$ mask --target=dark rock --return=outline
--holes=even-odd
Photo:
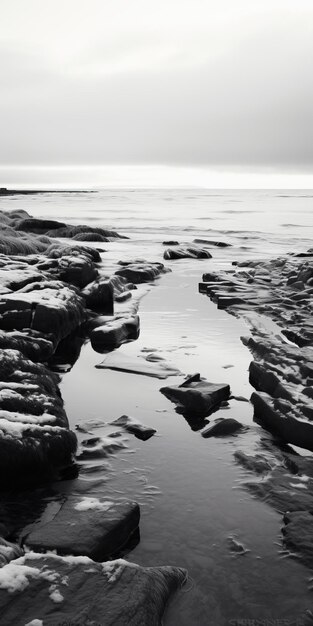
[[[211,383],[203,379],[194,381],[192,376],[191,381],[187,380],[181,386],[170,386],[159,389],[167,398],[180,406],[183,412],[190,414],[200,415],[205,416],[209,415],[212,410],[224,400],[229,398],[230,392],[230,387],[226,384],[217,384]]]
[[[163,256],[165,260],[173,260],[187,258],[202,259],[206,259],[213,258],[209,251],[205,249],[192,246],[182,246],[178,248],[169,249],[165,250]]]
[[[20,351],[25,357],[35,362],[48,360],[52,355],[54,351],[54,338],[49,335],[43,336],[37,331],[27,328],[29,329],[23,329],[23,332],[19,331],[6,332],[0,331],[0,349],[11,349]]]
[[[71,238],[75,237],[83,233],[85,237],[89,233],[95,235],[102,235],[102,241],[107,241],[111,238],[128,238],[118,234],[117,232],[110,230],[97,227],[93,227],[84,225],[65,225],[65,226],[56,230],[47,230],[46,234],[50,237]],[[97,241],[98,239],[93,240]]]
[[[166,241],[163,241],[162,245],[174,246],[178,246],[179,244],[179,242],[174,240],[170,240]]]
[[[105,242],[109,241],[108,237],[107,237],[102,234],[95,232],[81,232],[83,233],[79,233],[71,238],[75,241],[81,241],[100,242]]]
[[[113,315],[114,311],[114,288],[111,279],[99,279],[91,283],[83,290],[83,294],[86,302],[87,307],[93,310],[108,314],[109,315]]]
[[[145,440],[149,439],[157,432],[154,428],[146,426],[142,424],[133,418],[126,415],[122,415],[121,417],[110,423],[115,426],[119,426],[123,427],[127,431],[134,434],[138,439]]]
[[[74,289],[59,282],[51,281],[35,285],[29,286],[29,291],[19,292],[3,295],[0,302],[0,328],[11,331],[28,328],[53,337],[55,345],[86,319],[86,314],[83,300]]]
[[[47,626],[66,624],[85,626],[92,624],[110,626],[159,626],[167,603],[172,594],[183,585],[187,577],[186,570],[173,567],[160,567],[144,568],[121,559],[104,563],[96,563],[85,557],[62,557],[50,554],[46,555],[31,553],[4,567],[1,572],[0,605],[1,617],[3,624],[22,626],[39,618]],[[18,580],[20,585],[13,584]]]
[[[206,244],[211,246],[222,247],[230,247],[232,244],[220,241],[210,240],[198,238],[196,238],[192,241],[197,244]]]
[[[64,256],[76,256],[80,257],[82,255],[87,256],[95,262],[100,262],[101,258],[100,253],[98,249],[87,246],[66,244],[62,244],[58,242],[50,245],[47,249],[46,254],[49,258],[54,259],[58,259]]]
[[[52,220],[33,218],[26,218],[17,221],[15,225],[15,229],[28,232],[39,233],[45,233],[48,231],[53,231],[61,229],[66,227],[65,223]]]
[[[282,414],[277,408],[275,410],[271,397],[264,393],[258,393],[254,392],[251,397],[251,401],[254,407],[254,420],[270,431],[277,435],[287,442],[306,449],[313,451],[313,424],[297,419],[290,415]]]
[[[98,352],[102,353],[119,347],[122,344],[137,339],[140,332],[140,320],[138,315],[130,315],[124,316],[116,316],[113,320],[107,321],[103,324],[98,326],[91,331],[90,338],[93,349]]]
[[[42,482],[49,479],[57,477],[61,470],[72,463],[72,457],[76,450],[76,437],[74,433],[68,430],[68,423],[58,387],[58,380],[56,376],[41,364],[36,364],[24,357],[19,351],[11,350],[0,350],[0,488],[5,489]]]
[[[211,424],[206,428],[201,433],[204,438],[224,436],[228,436],[234,434],[243,429],[243,425],[236,420],[232,418],[220,418],[215,420],[213,424]]]
[[[35,524],[23,539],[25,546],[38,552],[49,550],[56,550],[57,554],[62,555],[87,556],[97,561],[104,560],[120,553],[121,549],[126,545],[134,532],[138,529],[140,514],[138,504],[129,502],[115,502],[100,500],[96,497],[81,497],[69,496],[51,521]]]
[[[161,263],[150,263],[143,261],[136,262],[127,263],[120,269],[115,272],[116,275],[123,277],[129,282],[137,284],[153,281],[162,274],[166,272],[165,266]]]

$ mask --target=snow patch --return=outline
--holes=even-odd
[[[105,511],[109,510],[113,505],[115,503],[108,501],[106,501],[102,502],[98,499],[94,497],[85,497],[79,502],[78,502],[74,508],[79,511],[85,511],[94,509],[98,510]]]

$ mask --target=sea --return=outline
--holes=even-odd
[[[248,429],[234,438],[204,439],[193,421],[188,422],[160,392],[162,385],[181,382],[182,376],[198,372],[213,383],[230,383],[233,394],[249,400],[252,390],[249,383],[248,369],[252,356],[240,339],[250,333],[248,323],[219,310],[206,296],[199,294],[198,285],[204,272],[231,268],[234,260],[267,258],[304,251],[313,246],[313,190],[261,189],[254,190],[157,187],[95,186],[74,191],[72,185],[63,184],[62,189],[31,195],[14,195],[0,198],[0,210],[23,208],[35,216],[114,229],[130,238],[101,244],[103,271],[110,273],[121,259],[143,259],[162,262],[165,241],[171,239],[185,244],[199,238],[229,243],[227,248],[212,247],[212,259],[165,262],[171,271],[147,287],[137,300],[141,324],[139,339],[116,350],[116,357],[138,358],[151,350],[181,371],[182,375],[164,381],[140,375],[96,368],[107,356],[93,351],[89,342],[85,343],[73,368],[61,376],[61,390],[72,429],[91,419],[101,419],[108,423],[125,413],[158,430],[156,435],[146,442],[127,434],[124,439],[125,447],[114,454],[96,461],[81,463],[81,480],[85,482],[87,493],[111,499],[137,500],[141,509],[140,533],[126,558],[143,566],[176,565],[188,569],[188,582],[167,607],[164,622],[166,626],[297,625],[304,610],[313,608],[311,573],[298,558],[285,549],[282,535],[283,517],[267,503],[257,499],[247,490],[246,482],[262,480],[237,464],[234,454],[238,449],[253,454],[264,453],[271,462],[276,462],[275,448],[263,444],[271,437],[253,421],[253,411],[250,402],[232,400],[213,417],[236,417]],[[233,541],[242,543],[245,553],[232,551]],[[40,180],[34,180],[31,188],[40,189]]]

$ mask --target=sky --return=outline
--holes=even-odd
[[[252,176],[267,175],[313,177],[313,1],[306,0],[1,0],[0,41],[0,166],[96,165],[153,166],[192,172],[228,172],[229,176],[245,172]]]

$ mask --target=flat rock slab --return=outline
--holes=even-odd
[[[151,361],[139,356],[133,358],[124,356],[118,353],[114,353],[108,357],[101,363],[95,366],[96,368],[103,369],[108,369],[125,372],[162,379],[166,379],[170,376],[177,376],[181,375],[181,371],[168,364],[165,360],[161,360]]]
[[[206,428],[201,433],[204,438],[217,437],[229,436],[234,434],[242,430],[243,428],[242,424],[236,420],[232,418],[222,418],[216,420]]]
[[[115,426],[120,426],[124,428],[129,432],[134,434],[138,438],[142,440],[147,440],[151,438],[157,431],[153,428],[140,423],[135,419],[131,417],[126,415],[122,415],[121,417],[110,423]]]
[[[47,626],[54,626],[65,624],[84,626],[96,625],[107,626],[159,626],[167,603],[173,593],[184,584],[187,575],[185,570],[174,567],[162,567],[144,568],[121,559],[104,563],[96,563],[85,557],[59,557],[55,555],[45,556],[32,552],[0,569],[0,611],[3,624],[21,626],[38,623]]]
[[[196,415],[207,416],[219,404],[224,400],[228,400],[230,393],[230,387],[226,384],[217,384],[211,383],[203,379],[198,380],[185,381],[181,386],[170,386],[161,388],[160,391],[170,400],[176,403],[180,407],[181,412],[192,413]]]
[[[128,502],[115,502],[101,500],[95,497],[80,497],[70,496],[63,504],[52,520],[44,524],[40,523],[34,527],[24,539],[24,544],[29,548],[39,552],[50,550],[54,550],[61,555],[83,555],[99,561],[115,555],[126,545],[133,534],[138,528],[140,516],[138,503]]]

